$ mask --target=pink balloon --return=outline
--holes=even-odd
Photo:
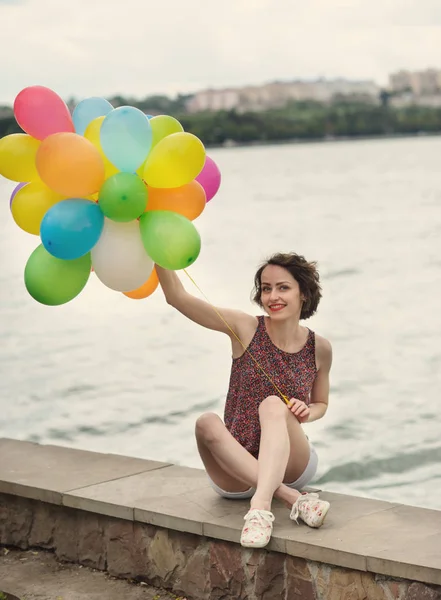
[[[200,174],[195,178],[205,190],[207,202],[211,200],[215,195],[220,187],[221,181],[221,174],[219,169],[215,162],[210,157],[206,156],[205,164]]]
[[[17,96],[14,103],[14,114],[18,124],[26,133],[39,140],[42,140],[52,134],[62,132],[75,132],[73,122],[68,108],[64,101],[52,90],[43,86],[33,86],[23,89]]]
[[[13,191],[10,198],[10,206],[11,208],[12,204],[14,198],[18,191],[24,187],[26,184],[27,186],[27,182],[21,182],[23,183],[18,183],[18,184]]]

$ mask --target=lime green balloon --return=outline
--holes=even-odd
[[[135,220],[145,211],[147,204],[147,188],[143,181],[135,174],[124,172],[120,172],[106,179],[99,192],[99,205],[105,216],[114,221],[119,222],[129,222]]]
[[[89,278],[91,270],[91,257],[89,253],[77,259],[71,260],[64,260],[56,258],[47,252],[42,244],[34,250],[29,258],[25,268],[24,278],[27,290],[34,299],[42,304],[52,306],[64,304],[76,297],[84,288]]]
[[[177,213],[169,211],[150,211],[142,215],[140,219],[140,231],[145,250],[155,263],[168,270],[178,270],[186,268],[196,260],[200,252],[201,240],[199,233],[191,221],[185,217]]]

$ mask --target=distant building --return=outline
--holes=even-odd
[[[254,111],[261,111],[274,108],[280,108],[286,106],[291,101],[303,101],[310,100],[327,103],[331,102],[336,96],[351,98],[357,101],[378,102],[380,89],[374,81],[352,81],[343,79],[329,80],[321,79],[313,81],[273,82],[258,86],[249,86],[237,88],[215,89],[204,90],[194,94],[187,103],[187,110],[192,113],[208,111],[230,110],[234,109],[239,112]]]
[[[414,71],[402,70],[396,73],[390,75],[389,82],[390,91],[397,95],[409,92],[418,97],[425,96],[429,97],[438,95],[441,95],[441,70],[433,69],[429,69],[422,71]]]

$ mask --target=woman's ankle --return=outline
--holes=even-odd
[[[285,504],[289,508],[291,508],[301,494],[300,492],[283,484],[281,484],[275,493],[275,496]]]
[[[271,511],[271,508],[272,502],[266,498],[262,496],[255,494],[251,499],[250,504],[250,508],[253,509],[257,509]]]

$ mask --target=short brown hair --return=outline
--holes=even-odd
[[[308,319],[316,312],[321,296],[321,289],[318,270],[316,262],[309,262],[302,256],[295,253],[277,253],[268,258],[259,268],[256,273],[254,279],[254,286],[252,300],[262,308],[261,296],[262,292],[261,285],[261,276],[264,269],[269,265],[274,265],[279,266],[287,270],[298,283],[301,293],[305,298],[300,315],[300,319]]]

